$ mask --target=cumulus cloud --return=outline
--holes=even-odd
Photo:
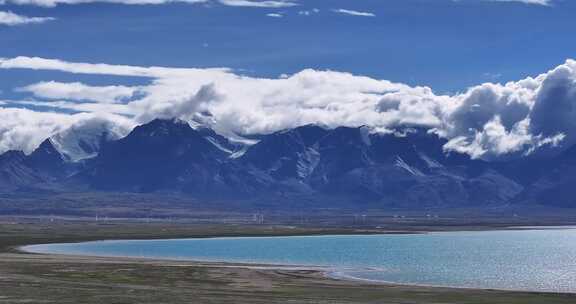
[[[0,11],[0,25],[15,26],[20,25],[33,24],[37,24],[55,20],[55,18],[51,17],[30,17],[21,15],[8,11]]]
[[[0,108],[0,144],[0,151],[17,150],[22,150],[28,153],[32,151],[44,140],[51,135],[57,132],[65,129],[70,126],[73,122],[72,116],[64,114],[48,113],[42,113],[24,109],[20,109]]]
[[[377,16],[373,13],[369,12],[358,11],[356,10],[342,9],[334,9],[333,11],[336,13],[354,16],[367,17],[373,17]]]
[[[179,99],[173,99],[169,102],[146,102],[140,103],[141,108],[135,113],[139,113],[138,121],[149,121],[156,118],[170,119],[176,117],[188,121],[192,120],[199,113],[209,109],[205,106],[210,103],[218,101],[221,97],[215,90],[213,83],[201,86],[198,91],[191,96],[183,96]]]
[[[530,131],[540,133],[546,136],[551,136],[557,132],[561,132],[567,134],[572,134],[576,127],[576,61],[570,60],[565,64],[560,66],[534,80],[540,84],[534,99],[531,115],[532,122]]]
[[[239,75],[227,69],[198,69],[125,66],[69,62],[39,58],[18,57],[10,59],[0,59],[0,68],[48,69],[72,73],[105,74],[120,76],[137,76],[149,79],[148,83],[140,86],[135,95],[133,89],[120,86],[94,87],[83,84],[47,83],[62,87],[57,90],[46,88],[46,82],[30,85],[28,90],[36,100],[19,101],[19,105],[47,106],[57,110],[70,110],[96,114],[122,115],[135,124],[141,124],[157,117],[175,117],[187,120],[205,119],[205,122],[224,134],[244,134],[267,133],[312,123],[317,123],[331,127],[344,126],[370,126],[375,133],[407,127],[424,127],[449,141],[445,149],[468,154],[475,158],[491,159],[513,155],[520,155],[537,151],[544,146],[567,145],[576,144],[576,61],[570,60],[550,71],[537,76],[505,84],[487,83],[470,88],[465,92],[453,95],[437,95],[429,87],[414,87],[403,84],[340,72],[307,70],[277,78],[261,78]],[[55,128],[66,129],[70,115],[38,113],[38,115],[57,115],[66,119],[40,134],[54,132]],[[109,96],[103,99],[95,98],[95,92],[108,91]],[[17,144],[2,144],[4,138],[0,137],[0,148]],[[130,99],[123,102],[113,102],[129,95]],[[15,101],[5,101],[6,108]],[[48,116],[57,121],[56,116]]]

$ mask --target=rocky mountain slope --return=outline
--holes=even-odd
[[[21,152],[10,151],[0,156],[0,193],[16,193],[25,189],[40,189],[61,192],[167,193],[209,200],[230,201],[257,201],[275,208],[313,207],[404,208],[410,209],[429,208],[484,207],[503,206],[509,204],[545,204],[568,207],[576,206],[572,201],[576,187],[576,149],[569,149],[559,157],[543,160],[532,170],[527,162],[496,163],[470,159],[467,155],[444,152],[443,147],[446,142],[435,135],[418,129],[403,130],[401,134],[373,134],[366,128],[346,128],[327,129],[311,125],[260,136],[256,145],[240,146],[206,128],[193,128],[184,121],[159,119],[137,127],[122,139],[101,141],[95,148],[95,157],[73,162],[54,147],[50,138],[28,157]],[[530,173],[534,176],[529,179],[524,177]]]

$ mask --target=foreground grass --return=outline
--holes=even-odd
[[[192,225],[125,223],[105,224],[83,223],[52,223],[35,222],[31,223],[0,223],[0,303],[105,303],[109,304],[132,303],[237,303],[241,304],[308,303],[425,303],[430,304],[463,303],[476,304],[553,303],[576,303],[576,297],[571,295],[524,293],[475,290],[379,285],[330,279],[324,278],[320,272],[312,270],[278,270],[237,265],[111,258],[70,257],[66,256],[25,254],[14,251],[15,246],[36,243],[64,242],[105,239],[188,237],[204,236],[321,234],[332,233],[353,233],[358,231],[346,229],[305,228],[225,225]]]

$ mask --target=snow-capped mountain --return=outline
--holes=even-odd
[[[521,162],[503,164],[470,159],[467,155],[445,152],[443,148],[446,141],[423,130],[415,129],[393,134],[372,133],[369,129],[341,127],[332,129],[309,125],[257,137],[259,141],[250,145],[243,145],[202,126],[192,126],[185,121],[157,119],[135,128],[124,137],[121,132],[114,134],[120,139],[112,139],[101,127],[85,133],[75,130],[47,140],[29,156],[13,151],[0,156],[0,190],[5,192],[24,187],[50,188],[62,192],[89,191],[94,192],[167,193],[206,200],[257,202],[275,208],[329,207],[364,208],[427,208],[488,207],[527,202],[547,203],[534,198],[560,191],[563,197],[571,197],[573,180],[574,154],[571,148],[561,156],[541,161],[529,179],[520,177],[529,175],[530,167]],[[539,173],[546,165],[551,169]],[[572,206],[572,201],[561,204]],[[75,144],[87,141],[92,144]],[[61,151],[74,151],[67,154]]]
[[[65,157],[72,162],[76,162],[94,157],[98,155],[101,146],[106,142],[120,139],[128,134],[131,126],[127,124],[117,124],[107,120],[92,119],[83,121],[79,124],[73,125],[69,128],[52,136],[51,140],[57,150]]]

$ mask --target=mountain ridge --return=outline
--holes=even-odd
[[[500,164],[471,159],[467,156],[442,150],[446,141],[423,130],[413,129],[401,135],[372,133],[366,128],[341,127],[330,129],[314,125],[308,125],[260,136],[257,144],[241,147],[208,128],[193,128],[186,121],[157,119],[135,128],[126,136],[115,140],[103,141],[96,156],[81,162],[72,162],[59,152],[50,139],[45,140],[34,152],[27,156],[20,152],[11,151],[0,155],[0,191],[11,192],[27,187],[74,193],[83,191],[141,193],[169,193],[207,200],[240,201],[259,201],[279,209],[299,206],[369,208],[402,208],[409,209],[477,207],[484,208],[525,203],[544,204],[548,203],[535,200],[538,189],[550,190],[555,179],[543,173],[532,183],[523,182],[513,172],[527,169],[525,164],[503,168]],[[570,153],[574,148],[551,160],[551,167],[560,167],[570,160],[576,170],[576,153]],[[558,187],[570,193],[576,178],[568,177]],[[554,206],[576,207],[570,200]],[[560,170],[565,177],[573,170]]]

